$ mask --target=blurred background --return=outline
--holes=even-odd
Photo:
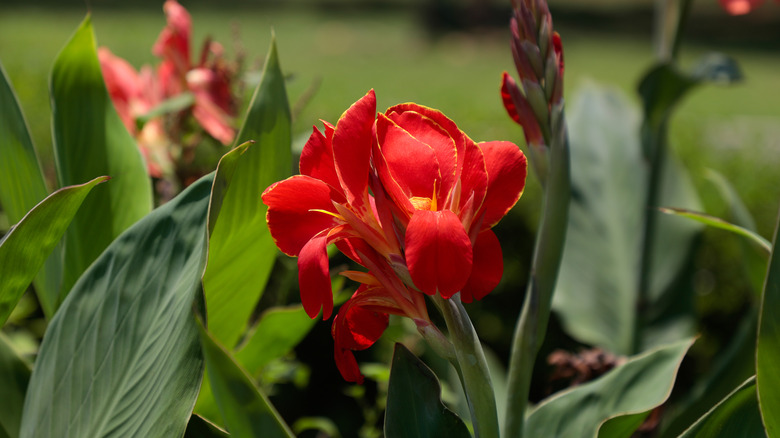
[[[275,34],[282,66],[288,77],[288,93],[294,113],[294,146],[300,148],[320,119],[335,123],[341,113],[370,88],[376,89],[379,111],[399,102],[412,101],[441,110],[475,140],[510,140],[523,145],[522,130],[508,118],[498,95],[502,71],[515,71],[509,45],[510,0],[275,0],[181,1],[193,17],[193,52],[208,35],[224,45],[228,59],[242,58],[247,96],[257,83],[271,38]],[[681,52],[682,66],[689,66],[706,52],[721,51],[737,59],[744,73],[744,82],[729,87],[706,86],[695,89],[680,105],[671,122],[671,145],[690,170],[706,207],[716,203],[704,175],[709,167],[727,176],[754,216],[759,234],[771,240],[780,203],[780,40],[780,3],[769,1],[748,15],[730,16],[713,0],[696,0],[685,30]],[[150,50],[165,22],[161,0],[127,2],[119,0],[66,1],[3,0],[0,6],[0,60],[17,93],[45,168],[52,169],[48,76],[55,56],[87,13],[91,14],[98,42],[135,66],[158,63]],[[549,0],[554,22],[564,44],[566,100],[577,98],[577,90],[589,81],[620,89],[638,105],[637,82],[654,61],[652,39],[654,6],[652,0]],[[278,369],[272,398],[290,424],[300,417],[331,417],[344,436],[372,436],[373,425],[381,426],[382,365],[374,369],[376,379],[359,388],[347,386],[334,369],[329,321],[321,323],[296,351],[295,359]],[[495,230],[503,244],[506,268],[502,284],[482,302],[468,306],[478,332],[501,364],[506,362],[514,323],[521,305],[540,207],[539,185],[529,173],[528,188],[515,209]],[[703,358],[721,348],[749,304],[751,292],[747,276],[733,260],[740,255],[738,240],[717,230],[706,230],[694,261],[696,291],[703,337],[693,350]],[[578,345],[564,335],[553,316],[533,397],[540,398],[549,393],[544,358],[554,347],[576,349]],[[400,322],[381,341],[387,348],[373,348],[358,358],[388,365],[391,342],[407,336]],[[296,301],[296,292],[269,294],[264,300]],[[10,225],[0,212],[0,230]],[[290,259],[280,261],[280,272],[288,268]],[[688,372],[694,374],[700,365],[692,364]]]

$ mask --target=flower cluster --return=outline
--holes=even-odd
[[[157,178],[171,176],[176,170],[175,162],[187,151],[182,151],[181,137],[190,116],[213,138],[226,146],[234,141],[235,131],[232,125],[236,104],[231,89],[237,69],[225,61],[223,55],[224,50],[221,45],[208,39],[204,43],[197,63],[192,63],[190,52],[191,28],[191,18],[186,9],[174,0],[165,0],[164,9],[167,19],[167,25],[162,31],[152,49],[153,53],[162,59],[156,69],[146,64],[138,72],[126,61],[116,56],[107,48],[100,47],[98,54],[106,86],[116,109],[128,130],[136,139],[147,162],[150,175]],[[165,109],[160,105],[167,104],[171,108]],[[150,117],[153,111],[157,117]]]
[[[431,327],[424,296],[438,294],[446,300],[459,292],[463,302],[481,299],[497,285],[503,272],[501,246],[491,228],[512,208],[522,194],[526,176],[526,158],[516,145],[509,142],[475,143],[441,112],[412,103],[394,106],[377,116],[375,95],[372,90],[343,113],[336,126],[324,122],[324,133],[315,127],[300,156],[300,174],[269,186],[261,197],[268,207],[267,222],[276,244],[286,254],[298,257],[301,300],[308,315],[314,319],[322,309],[324,318],[329,318],[334,308],[326,247],[334,243],[345,255],[366,268],[368,272],[347,271],[341,274],[361,284],[350,300],[343,305],[333,323],[336,362],[346,381],[363,381],[352,351],[368,348],[382,335],[391,313],[412,318],[423,333]]]

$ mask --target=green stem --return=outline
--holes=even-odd
[[[449,299],[444,299],[437,295],[433,299],[444,317],[452,344],[455,348],[455,365],[461,379],[468,403],[476,438],[499,438],[498,418],[494,393],[487,364],[481,344],[467,313],[460,300],[461,295],[457,294]]]
[[[563,252],[568,216],[570,192],[569,148],[562,108],[557,109],[558,115],[554,121],[554,131],[558,133],[551,143],[550,160],[550,168],[544,202],[542,219],[535,247],[531,276],[522,310],[516,326],[509,363],[505,436],[522,437],[524,422],[528,401],[529,391],[534,362],[545,335],[551,307],[552,297]]]

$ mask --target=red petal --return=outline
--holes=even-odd
[[[485,230],[478,235],[473,249],[473,266],[471,274],[466,284],[461,291],[461,300],[466,303],[470,303],[474,300],[480,300],[496,287],[500,282],[503,272],[503,263],[502,252],[499,240],[491,230]]]
[[[377,120],[377,141],[391,178],[397,183],[407,198],[416,197],[431,198],[434,193],[434,187],[441,187],[441,179],[438,162],[436,155],[432,147],[413,137],[406,131],[384,115],[380,114]],[[379,174],[383,181],[388,179],[388,175]]]
[[[304,147],[301,154],[299,167],[301,174],[310,176],[317,179],[321,180],[335,188],[342,189],[334,165],[333,151],[331,142],[332,138],[332,129],[330,139],[323,135],[315,126],[311,135]]]
[[[470,198],[473,198],[472,203],[473,208],[476,212],[482,206],[485,195],[487,191],[489,179],[484,157],[482,151],[476,143],[468,139],[464,151],[464,159],[461,177],[461,197],[458,205],[462,208],[468,203]]]
[[[482,229],[491,228],[514,206],[522,194],[524,189],[527,172],[527,161],[525,155],[514,143],[502,141],[479,143],[485,159],[489,180],[488,189],[483,206],[485,215],[482,225]]]
[[[361,306],[361,302],[372,295],[378,293],[384,293],[382,288],[370,288],[365,285],[361,285],[349,301],[342,306],[334,320],[332,328],[332,333],[334,340],[335,360],[338,368],[345,380],[352,382],[363,383],[363,378],[353,354],[352,350],[362,350],[372,346],[381,336],[389,323],[389,318],[387,314],[375,311]]]
[[[408,225],[405,238],[407,262],[412,279],[416,287],[430,295],[439,292],[443,298],[448,298],[459,291],[466,283],[472,271],[472,252],[471,243],[458,217],[451,211],[420,211],[415,212]]]
[[[526,142],[530,145],[539,145],[544,144],[543,134],[531,107],[527,100],[521,92],[513,78],[504,71],[501,92],[502,99],[505,107],[511,118],[517,123],[522,126]]]
[[[313,238],[305,244],[300,253],[298,261],[298,273],[301,299],[304,309],[310,318],[315,318],[323,309],[323,319],[328,319],[331,315],[333,308],[332,290],[328,267],[327,246],[328,237],[324,235]]]
[[[464,151],[467,143],[473,143],[473,141],[461,131],[453,121],[437,110],[412,103],[407,103],[394,106],[387,110],[385,114],[402,113],[408,111],[413,111],[431,119],[439,126],[444,129],[455,142],[458,155],[458,160],[456,172],[456,181],[460,176],[460,170],[463,165],[464,155]]]
[[[191,18],[186,9],[174,0],[167,0],[164,4],[163,8],[167,19],[167,25],[162,31],[154,45],[152,50],[154,54],[172,62],[175,66],[178,75],[183,79],[190,65],[190,47],[191,25]]]
[[[407,111],[400,113],[394,113],[389,117],[402,128],[418,140],[430,146],[433,150],[436,156],[442,181],[439,191],[440,195],[439,202],[444,203],[447,194],[452,190],[455,182],[457,163],[457,148],[455,142],[444,129],[433,120],[415,111]]]
[[[332,142],[335,167],[345,193],[350,203],[360,203],[363,199],[363,194],[367,192],[371,150],[373,141],[373,127],[376,114],[376,99],[373,89],[350,107],[341,117],[337,123]]]
[[[262,201],[269,207],[266,218],[270,232],[280,250],[288,255],[297,256],[305,244],[314,236],[324,230],[337,225],[334,217],[324,213],[310,210],[316,209],[335,212],[332,201],[333,197],[341,196],[323,182],[307,176],[297,175],[271,185],[262,195]]]

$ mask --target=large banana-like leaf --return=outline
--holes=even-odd
[[[290,175],[291,168],[291,116],[284,81],[274,41],[272,41],[262,78],[250,105],[244,124],[237,138],[237,143],[253,140],[256,144],[246,150],[234,169],[230,185],[225,188],[219,215],[210,218],[210,231],[208,266],[204,279],[209,332],[225,346],[232,349],[245,329],[250,316],[263,292],[277,254],[276,249],[265,222],[265,208],[259,197],[267,186]]]
[[[18,223],[27,212],[48,195],[46,186],[23,114],[3,68],[0,63],[0,205],[11,223]],[[35,284],[38,297],[45,314],[49,317],[53,316],[58,294],[62,268],[61,249],[57,249],[45,262],[45,267],[35,279]]]
[[[135,142],[124,126],[115,110],[105,87],[97,55],[91,20],[87,16],[55,60],[50,82],[51,88],[55,160],[60,186],[78,184],[101,175],[113,177],[112,184],[96,189],[84,202],[84,209],[75,218],[66,235],[64,272],[60,298],[64,297],[85,270],[119,234],[149,212],[152,206],[151,183],[142,157]]]
[[[641,154],[638,111],[620,93],[594,86],[585,87],[569,109],[569,123],[571,139],[572,194],[566,244],[553,304],[569,334],[579,340],[624,355],[632,354],[635,346],[638,291],[642,242],[642,227],[647,213],[663,216],[661,212],[645,211],[643,195],[647,189],[647,170]],[[654,260],[650,296],[652,303],[663,303],[667,290],[684,265],[699,225],[670,217],[659,217],[653,256]],[[700,206],[685,170],[669,160],[663,172],[662,205],[695,209]],[[669,319],[676,322],[674,335],[680,338],[691,334],[692,318]],[[660,338],[644,346],[662,343]]]
[[[22,421],[21,437],[175,437],[183,434],[196,399],[203,372],[203,364],[197,323],[193,315],[193,304],[202,308],[201,281],[205,263],[207,216],[212,177],[204,177],[174,199],[135,224],[114,241],[78,281],[46,331],[28,388]]]

